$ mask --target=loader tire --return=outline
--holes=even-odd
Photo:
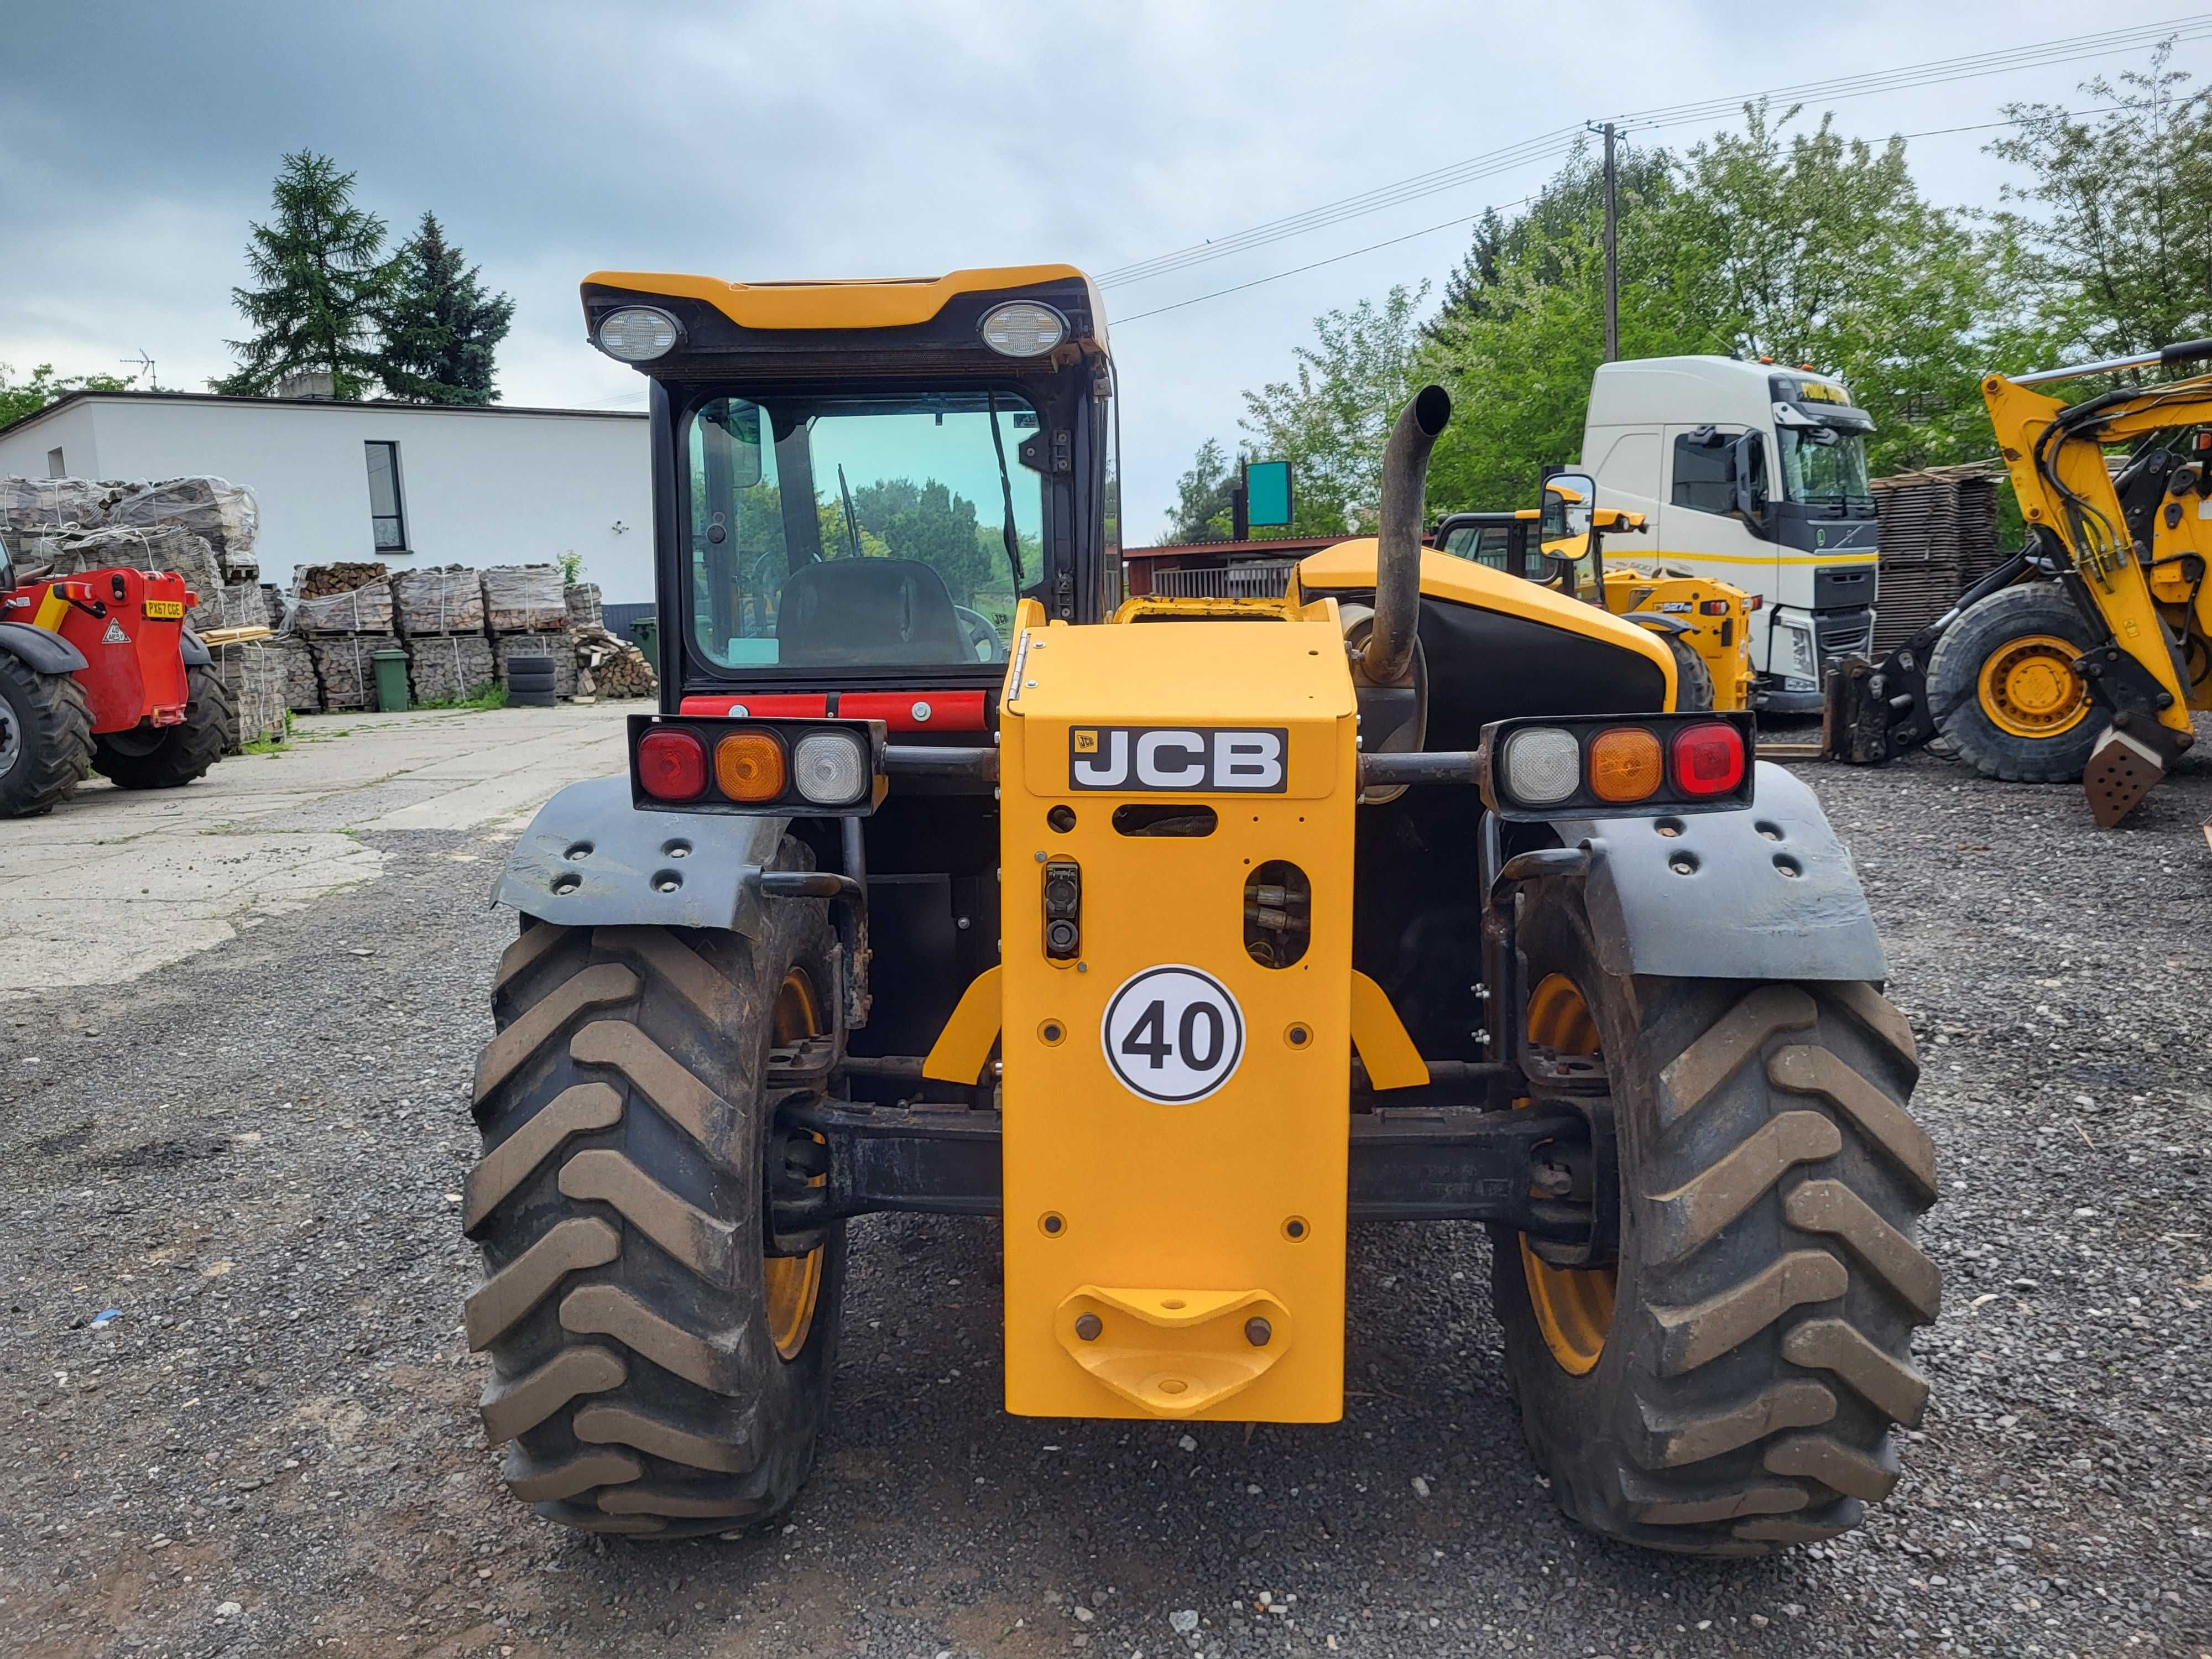
[[[232,694],[212,666],[195,665],[187,667],[188,702],[182,722],[165,727],[142,726],[103,735],[95,740],[91,765],[123,789],[178,788],[201,778],[222,756],[236,719]]]
[[[1665,641],[1676,663],[1677,689],[1674,708],[1676,712],[1706,712],[1714,708],[1714,685],[1708,665],[1694,650],[1674,635],[1666,635]]]
[[[89,710],[82,686],[70,675],[42,673],[10,652],[0,649],[0,818],[41,816],[70,796],[89,771],[94,743]]]
[[[653,927],[530,926],[503,956],[493,998],[498,1032],[478,1060],[475,1109],[487,1150],[466,1183],[464,1228],[483,1248],[485,1280],[465,1306],[471,1346],[493,1356],[482,1413],[491,1443],[514,1440],[502,1474],[512,1492],[548,1519],[585,1531],[671,1539],[744,1527],[789,1505],[811,1469],[826,1417],[845,1262],[842,1224],[809,1256],[769,1258],[764,1250],[765,1064],[771,1044],[825,1028],[835,986],[824,907],[816,900],[767,902],[760,936]],[[789,840],[779,860],[791,868],[811,863]]]
[[[1929,706],[1939,732],[1961,758],[1984,776],[2011,781],[2061,782],[2079,781],[2106,719],[2070,665],[2092,643],[2092,632],[2063,589],[2051,581],[2030,581],[2001,590],[1973,605],[1941,636],[1929,656],[1927,677]]]
[[[1602,1056],[1611,1080],[1621,1209],[1619,1255],[1613,1270],[1553,1268],[1516,1231],[1494,1229],[1493,1292],[1525,1434],[1563,1510],[1593,1530],[1647,1547],[1706,1555],[1750,1555],[1847,1531],[1899,1478],[1892,1425],[1919,1423],[1928,1389],[1908,1359],[1911,1332],[1938,1313],[1940,1275],[1913,1240],[1917,1218],[1936,1197],[1933,1146],[1904,1109],[1918,1070],[1910,1029],[1875,985],[1613,977],[1602,970],[1579,899],[1552,884],[1530,895],[1522,921],[1532,1041]]]

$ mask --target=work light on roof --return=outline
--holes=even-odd
[[[981,331],[984,343],[999,354],[1016,357],[1035,357],[1049,352],[1066,337],[1066,321],[1053,307],[1025,300],[1000,305],[985,314]]]
[[[597,343],[610,356],[626,362],[644,362],[663,356],[674,348],[678,337],[678,326],[674,318],[665,312],[646,307],[627,307],[608,313],[598,325]]]

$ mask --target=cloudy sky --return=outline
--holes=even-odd
[[[933,274],[959,266],[1060,259],[1109,272],[1595,119],[2171,20],[2196,25],[2176,64],[2212,73],[2212,15],[2182,13],[2173,1],[1857,0],[1765,7],[1599,0],[1222,3],[921,3],[380,0],[375,3],[0,0],[9,70],[0,80],[0,362],[103,373],[145,351],[166,388],[197,389],[227,368],[248,220],[264,216],[280,154],[308,146],[358,173],[360,199],[400,229],[428,207],[519,309],[500,367],[507,402],[637,407],[637,379],[583,343],[574,284],[593,268],[664,269],[746,278]],[[1465,245],[1466,218],[1528,196],[1558,164],[1553,155],[1106,292],[1122,382],[1133,542],[1158,531],[1176,477],[1205,436],[1234,439],[1242,389],[1285,374],[1315,315],[1404,283],[1442,282]],[[2143,63],[2140,51],[1830,101],[1846,132],[1911,135],[1916,174],[1937,201],[1989,204],[2007,174],[1981,146],[2003,105],[2035,98],[2081,106],[2078,81]],[[1650,135],[1686,143],[1719,120]]]

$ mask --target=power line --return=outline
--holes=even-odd
[[[1534,193],[1512,202],[1495,204],[1479,211],[1310,263],[1113,320],[1112,326],[1118,329],[1137,321],[1249,289],[1479,220],[1492,213],[1526,205],[1537,198]],[[2024,125],[2027,117],[1894,135],[1905,140]],[[2069,118],[2110,112],[2124,106],[2113,105],[2064,112]]]
[[[1747,103],[1767,100],[1847,99],[1985,76],[2125,52],[2167,40],[2192,40],[2212,36],[2212,14],[2199,14],[2160,23],[2136,26],[1776,88],[1762,93],[1664,106],[1614,117],[1616,125],[1652,131],[1732,115]],[[1580,124],[1540,135],[1437,169],[1224,236],[1101,272],[1097,279],[1102,289],[1123,286],[1261,246],[1568,153],[1582,134]]]

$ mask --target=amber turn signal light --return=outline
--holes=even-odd
[[[1591,793],[1607,803],[1638,802],[1656,793],[1663,781],[1662,750],[1658,738],[1650,730],[1641,727],[1620,726],[1601,732],[1589,744],[1587,764]]]
[[[737,733],[720,738],[714,750],[715,780],[720,791],[730,799],[745,804],[773,800],[784,793],[787,779],[787,761],[782,745],[776,737],[763,732]]]

